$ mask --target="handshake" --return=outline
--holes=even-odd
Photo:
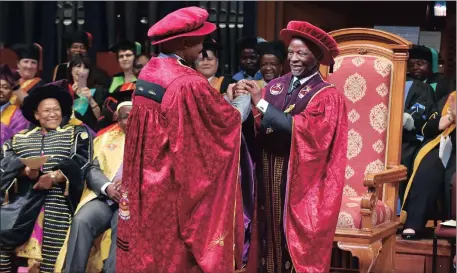
[[[250,95],[255,106],[260,101],[261,97],[261,89],[254,80],[241,80],[236,83],[230,84],[227,89],[227,96],[230,101],[231,101],[242,95]]]

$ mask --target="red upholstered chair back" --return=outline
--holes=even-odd
[[[385,170],[388,166],[400,164],[404,91],[406,72],[406,61],[411,43],[401,37],[379,30],[359,28],[352,28],[334,31],[330,33],[339,45],[340,55],[335,58],[333,73],[329,74],[329,68],[321,65],[320,72],[343,93],[346,99],[348,114],[348,145],[347,156],[348,160],[345,173],[346,183],[344,190],[344,196],[361,196],[367,192],[364,182],[367,174],[378,173]],[[393,212],[396,207],[395,195],[398,196],[398,188],[393,187],[389,190],[380,191],[383,196],[378,196]]]
[[[15,52],[11,49],[7,48],[0,48],[0,63],[8,65],[10,69],[17,69],[17,56]]]
[[[97,52],[96,59],[96,61],[97,67],[103,70],[107,73],[109,77],[111,77],[116,74],[122,72],[122,71],[120,67],[115,53],[111,52]]]
[[[391,89],[391,76],[393,72],[392,62],[385,58],[373,55],[359,55],[343,55],[336,58],[333,73],[329,75],[328,80],[338,88],[345,95],[348,114],[348,144],[347,157],[348,161],[345,174],[346,182],[344,189],[344,195],[351,196],[359,196],[366,192],[363,182],[366,174],[378,172],[385,170],[386,162],[387,131]]]
[[[12,49],[8,48],[0,48],[0,63],[4,63],[8,65],[10,69],[17,69],[18,56]],[[38,64],[38,69],[37,74],[36,76],[40,77],[40,73],[43,69],[43,58],[42,54],[43,50],[40,44],[36,43],[33,43],[40,48],[41,52],[40,56],[40,60]]]

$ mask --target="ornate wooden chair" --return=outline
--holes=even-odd
[[[329,73],[329,67],[321,66],[321,73],[345,95],[348,112],[348,140],[347,163],[345,175],[346,180],[336,233],[334,239],[339,248],[350,252],[359,259],[360,272],[394,272],[395,268],[394,262],[396,238],[396,231],[399,224],[396,215],[399,182],[406,180],[406,168],[400,164],[405,79],[408,50],[412,45],[409,41],[389,33],[372,29],[352,28],[334,31],[330,33],[339,45],[340,54],[335,60],[333,73]]]

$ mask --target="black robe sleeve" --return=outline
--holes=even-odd
[[[450,93],[456,90],[456,79],[454,78],[450,78],[446,76],[437,74],[436,77],[436,82],[437,84],[435,92],[435,97],[436,101],[438,101],[445,97],[447,98]]]
[[[261,128],[264,130],[268,130],[266,129],[270,128],[274,131],[280,131],[285,132],[291,134],[292,132],[292,116],[277,109],[270,104],[267,108],[266,112],[263,116],[261,123]]]
[[[14,152],[12,148],[11,140],[9,140],[4,143],[2,150],[2,159],[0,163],[0,189],[2,193],[1,197],[4,197],[5,191],[13,182],[15,178],[19,177],[20,173],[24,170],[25,166],[19,159],[19,158]],[[3,203],[3,198],[0,198],[0,202]]]
[[[98,105],[100,109],[102,109],[104,102],[108,95],[108,91],[106,88],[102,87],[97,87],[93,97],[95,101]]]
[[[93,152],[93,143],[92,136],[84,126],[75,126],[75,131],[74,140],[70,158],[63,160],[52,169],[55,170],[60,170],[64,174],[68,181],[68,185],[62,185],[68,189],[69,193],[68,197],[71,211],[74,212],[81,197],[87,172],[90,166]]]
[[[233,83],[236,83],[236,81],[232,78],[229,76],[224,76],[224,80],[223,78],[220,89],[220,93],[222,94],[226,93],[228,86]]]
[[[54,70],[53,81],[64,80],[62,79],[67,79],[67,77],[68,63],[63,63],[61,64],[56,66]]]
[[[414,80],[413,84],[410,89],[405,105],[405,112],[411,115],[414,120],[415,129],[412,133],[414,139],[416,135],[422,135],[422,128],[427,120],[435,109],[435,103],[434,92],[430,85]]]

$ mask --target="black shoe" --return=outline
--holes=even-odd
[[[420,236],[419,236],[416,231],[415,233],[402,233],[401,235],[403,239],[408,240],[420,240]]]

